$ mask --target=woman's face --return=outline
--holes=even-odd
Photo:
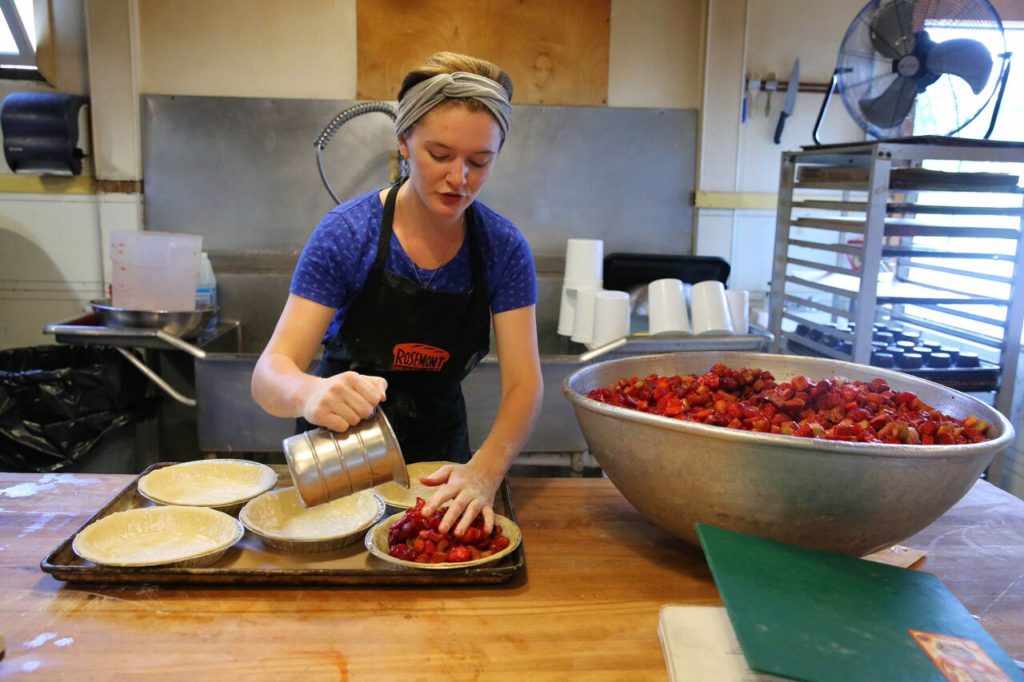
[[[462,106],[447,106],[443,104],[427,112],[399,141],[401,153],[409,159],[411,185],[427,207],[437,215],[454,219],[460,216],[475,199],[490,173],[498,153],[501,137],[499,125],[488,111],[474,111]]]

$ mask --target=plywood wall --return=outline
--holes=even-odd
[[[340,99],[353,96],[355,72],[355,0],[186,0],[137,0],[140,59],[139,84],[140,92],[189,95]]]
[[[573,105],[596,106],[607,104],[611,0],[480,0],[456,4],[447,0],[357,0],[357,99],[394,99],[403,76],[434,51],[451,50],[491,60],[511,74],[515,89],[513,101],[518,104]]]
[[[707,3],[703,0],[613,0],[612,7],[608,105],[614,107],[654,107],[699,109],[701,105],[702,70]]]
[[[461,49],[495,61],[511,71],[515,82],[514,103],[587,104],[626,107],[698,108],[701,102],[700,61],[706,0],[483,0],[442,5],[435,0],[216,0],[107,0],[135,4],[138,10],[139,88],[142,93],[316,99],[393,99],[403,73],[436,48]],[[361,70],[375,72],[380,89],[357,88],[357,50]],[[357,3],[368,7],[360,14],[357,36]],[[414,15],[425,8],[434,12],[429,16]],[[59,5],[82,0],[52,0]],[[469,20],[460,15],[471,8]]]

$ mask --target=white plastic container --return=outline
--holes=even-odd
[[[585,344],[592,341],[594,329],[595,298],[600,289],[582,289],[577,291],[577,304],[574,317],[573,333],[571,337],[572,341]]]
[[[573,288],[599,288],[603,277],[603,240],[591,239],[568,239],[567,244],[564,281],[566,286]],[[595,282],[599,284],[595,287],[593,286]]]
[[[111,232],[110,250],[113,269],[111,297],[113,307],[129,310],[156,311],[195,311],[196,287],[202,248],[202,237],[193,235],[162,232],[141,232],[116,230]]]
[[[669,278],[652,281],[648,286],[649,333],[652,335],[674,333],[690,334],[690,326],[685,292],[683,281],[676,279]]]
[[[691,309],[693,330],[695,334],[730,334],[734,333],[724,286],[720,281],[708,280],[695,284],[692,291],[692,302]]]
[[[591,341],[585,345],[592,349],[630,335],[630,297],[627,292],[610,290],[603,290],[595,293],[595,300],[593,318],[593,331]]]
[[[574,332],[577,292],[567,287],[563,286],[561,292],[559,316],[557,330],[557,334],[564,336],[571,336]]]
[[[749,291],[745,290],[726,290],[727,302],[734,333],[739,334],[748,334],[750,325],[750,312]]]
[[[564,278],[561,296],[557,334],[565,336],[571,336],[575,342],[580,335],[577,331],[576,316],[579,312],[581,293],[587,290],[601,290],[603,285],[603,241],[591,239],[569,239],[567,243]],[[592,319],[587,319],[584,326],[592,323]]]

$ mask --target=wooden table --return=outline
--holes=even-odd
[[[0,662],[0,678],[64,679],[126,679],[225,680],[242,678],[323,680],[511,678],[666,679],[657,632],[658,609],[666,603],[720,604],[720,599],[701,553],[645,522],[606,479],[511,479],[513,498],[525,537],[527,577],[507,586],[460,588],[317,588],[69,586],[39,571],[39,562],[132,479],[125,475],[0,474],[0,631],[5,635],[7,652]],[[1024,502],[981,481],[952,511],[905,544],[929,552],[923,568],[937,574],[1014,658],[1024,659]]]

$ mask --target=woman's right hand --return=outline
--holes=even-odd
[[[326,378],[317,378],[312,384],[312,389],[304,401],[302,415],[309,423],[339,432],[343,432],[371,416],[376,406],[385,399],[387,384],[386,380],[380,377],[359,374],[351,370]]]

